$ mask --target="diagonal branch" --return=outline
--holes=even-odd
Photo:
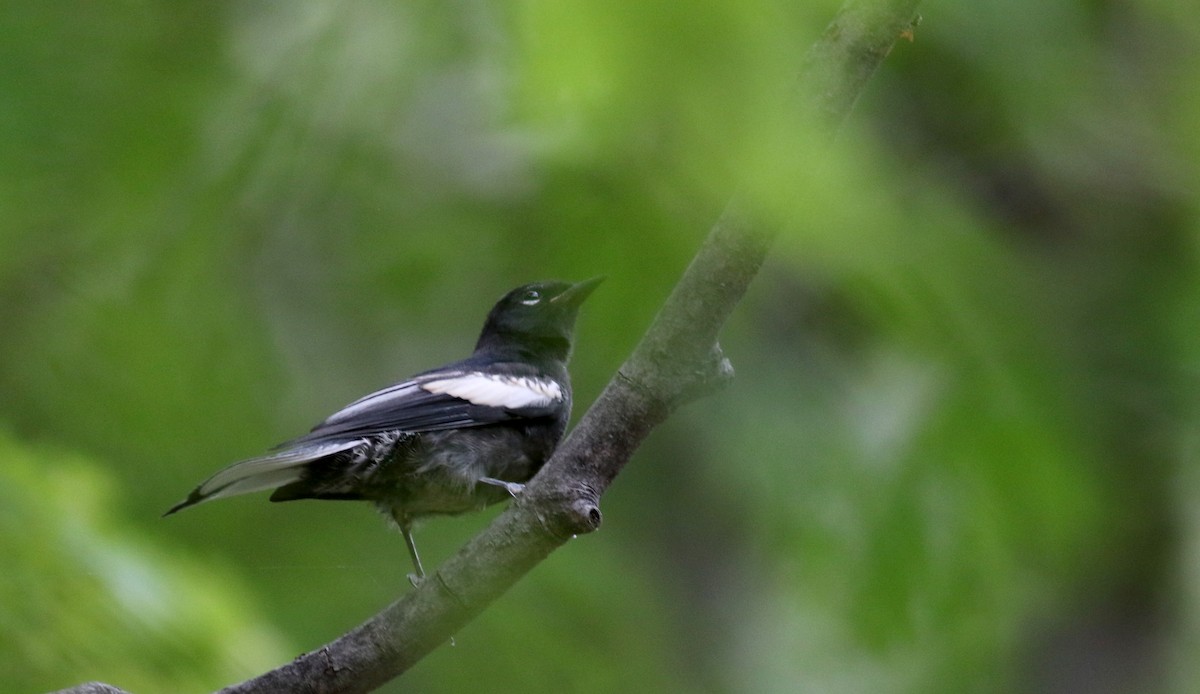
[[[772,242],[772,233],[753,227],[736,199],[727,207],[636,349],[550,461],[506,511],[418,587],[363,624],[329,644],[271,672],[222,690],[226,693],[297,692],[368,692],[402,673],[460,629],[557,548],[576,535],[597,529],[601,521],[599,498],[652,429],[668,417],[675,406],[710,391],[731,378],[732,370],[717,344],[718,333],[763,263]],[[810,52],[800,73],[799,106],[815,116],[832,137],[897,38],[912,30],[918,0],[848,0]]]

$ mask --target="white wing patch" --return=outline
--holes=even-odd
[[[563,400],[563,392],[561,386],[553,380],[533,377],[508,376],[471,372],[451,377],[427,381],[420,384],[421,388],[431,393],[451,395],[476,405],[514,409],[545,406]]]

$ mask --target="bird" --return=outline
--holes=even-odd
[[[209,500],[271,489],[271,502],[309,499],[370,501],[394,522],[403,536],[415,573],[408,576],[415,586],[426,576],[412,535],[414,522],[435,515],[455,515],[479,509],[517,495],[552,454],[565,433],[571,411],[572,392],[568,368],[579,307],[604,278],[598,277],[578,283],[546,281],[523,285],[508,292],[490,310],[471,356],[422,373],[359,398],[321,421],[310,432],[276,446],[268,454],[232,464],[209,477],[163,515],[168,516]]]

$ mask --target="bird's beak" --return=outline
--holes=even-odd
[[[551,303],[571,307],[578,307],[606,277],[598,276],[573,285],[558,295],[551,299]]]

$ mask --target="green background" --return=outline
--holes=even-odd
[[[734,190],[779,241],[721,340],[739,375],[730,389],[685,408],[652,435],[604,499],[604,528],[567,545],[387,692],[1194,692],[1200,679],[1200,574],[1198,166],[1200,135],[1200,10],[1182,0],[923,2],[914,41],[899,41],[833,145],[788,107],[802,56],[836,11],[836,3],[612,1],[124,2],[4,2],[0,27],[0,692],[37,692],[99,679],[139,693],[208,691],[246,678],[337,637],[407,590],[404,544],[366,504],[270,504],[260,495],[230,499],[163,520],[158,515],[216,469],[295,435],[358,395],[467,353],[493,300],[533,279],[609,277],[583,309],[573,370],[578,412],[586,408],[634,345]],[[494,512],[427,523],[416,534],[428,566],[444,560]]]

